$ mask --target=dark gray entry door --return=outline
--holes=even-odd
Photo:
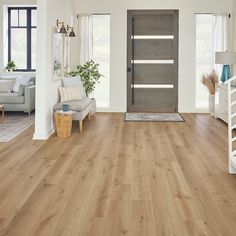
[[[128,29],[127,64],[127,102],[128,112],[178,112],[178,10],[128,10],[128,18],[127,25]]]

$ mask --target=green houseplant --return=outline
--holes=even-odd
[[[9,72],[16,70],[16,65],[14,61],[10,61],[6,64],[8,65],[4,68]]]
[[[85,89],[86,94],[87,96],[93,92],[95,88],[95,85],[100,82],[101,77],[105,77],[99,72],[99,64],[96,63],[92,60],[91,60],[82,65],[78,65],[76,70],[69,73],[69,76],[75,76],[79,75],[81,78],[82,83]]]

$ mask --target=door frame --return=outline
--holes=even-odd
[[[178,9],[162,10],[136,10],[128,9],[127,12],[127,53],[127,62],[126,69],[127,75],[126,73],[127,87],[127,96],[126,94],[127,100],[127,112],[133,112],[131,111],[132,103],[132,95],[129,91],[132,84],[132,74],[134,73],[131,73],[130,68],[132,71],[134,64],[132,65],[131,61],[133,57],[132,52],[132,48],[133,46],[132,41],[129,36],[132,35],[132,24],[128,23],[132,21],[132,16],[147,15],[154,15],[158,14],[161,15],[172,14],[174,17],[174,35],[176,36],[176,40],[173,40],[174,44],[174,50],[173,79],[174,77],[173,82],[174,86],[176,89],[176,91],[174,99],[175,112],[178,112],[179,106],[178,99],[179,101],[179,95],[178,97],[179,91],[179,11]]]

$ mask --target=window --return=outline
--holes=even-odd
[[[222,72],[222,65],[215,64],[215,52],[227,51],[228,47],[228,37],[229,39],[228,30],[228,21],[231,15],[225,14],[196,14],[196,79],[196,108],[202,109],[206,110],[209,105],[208,90],[203,86],[201,82],[201,78],[203,73],[210,73],[214,69],[216,73],[220,76]],[[219,102],[219,98],[217,93],[215,98],[216,102],[215,104],[217,108]]]
[[[17,67],[17,71],[35,71],[36,67],[36,38],[37,16],[37,11],[36,7],[9,7],[8,10],[8,61],[14,61]]]
[[[97,63],[99,64],[99,68],[100,72],[105,76],[101,78],[101,83],[97,84],[94,92],[95,98],[96,96],[97,104],[98,108],[108,108],[110,105],[110,15],[106,14],[107,15],[103,14],[96,15],[97,14],[93,15],[93,60]]]

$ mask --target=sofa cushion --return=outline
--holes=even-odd
[[[64,87],[71,87],[78,86],[80,89],[81,94],[83,98],[86,97],[85,89],[84,88],[82,84],[80,76],[75,76],[77,77],[65,77],[62,81]]]
[[[0,93],[0,104],[24,104],[25,98],[24,100],[24,96],[18,96],[18,94],[16,93]]]
[[[54,106],[54,111],[58,110],[62,110],[62,108],[63,104],[67,104],[70,105],[72,111],[76,111],[79,112],[83,110],[90,104],[91,100],[90,98],[86,97],[81,100],[76,100],[65,102],[59,103]]]
[[[0,80],[0,93],[11,93],[13,85],[14,85],[15,80]]]

